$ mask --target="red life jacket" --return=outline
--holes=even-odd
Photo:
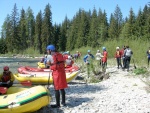
[[[65,64],[63,55],[57,52],[55,53],[57,54],[53,55],[53,62],[50,67],[50,69],[54,71],[55,70],[62,69],[63,68],[64,69],[65,68]]]
[[[63,55],[57,52],[53,55],[53,61],[54,61],[50,67],[51,70],[53,70],[52,74],[54,85],[55,90],[63,89],[69,87],[67,85],[66,76],[65,69],[65,65]]]
[[[122,56],[122,52],[118,50],[117,52],[116,50],[115,57],[116,58],[121,58]]]
[[[2,82],[6,82],[10,80],[11,78],[10,72],[7,73],[3,72],[3,76],[1,77],[2,81]]]
[[[107,51],[103,51],[102,63],[103,62],[107,62],[107,55],[108,55]]]

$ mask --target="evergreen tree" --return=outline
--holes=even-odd
[[[61,26],[59,26],[61,25],[57,26],[57,28],[55,32],[55,40],[58,39],[59,43],[58,41],[59,50],[61,51],[65,51],[66,50],[67,38],[68,38],[67,35],[68,37],[67,33],[70,26],[70,23],[68,18],[67,17],[66,15],[64,22],[63,20],[63,22]]]
[[[98,25],[99,23],[97,21],[97,12],[95,8],[94,7],[91,19],[91,23],[90,27],[89,36],[87,41],[87,45],[89,46],[96,47],[97,46],[98,34],[97,36],[98,32]]]
[[[115,24],[115,30],[114,28],[115,32],[115,37],[113,38],[119,38],[120,33],[121,33],[123,21],[122,14],[121,10],[117,4],[114,14],[114,16],[115,22],[114,20]]]
[[[26,22],[25,11],[22,7],[21,13],[19,25],[20,33],[19,31],[20,43],[18,46],[20,46],[19,49],[21,50],[25,50],[27,46],[26,37],[27,39],[26,32]]]
[[[141,8],[138,12],[138,15],[135,22],[136,29],[135,30],[135,36],[136,34],[137,38],[141,38],[143,36],[142,29],[143,24],[141,23],[143,23],[142,20],[142,13]]]
[[[135,36],[135,28],[136,30],[135,21],[135,15],[132,8],[131,7],[130,12],[128,23],[128,37],[129,35],[128,39],[129,37],[134,38]]]
[[[53,34],[52,19],[52,14],[50,9],[51,7],[48,3],[48,6],[47,4],[44,11],[44,15],[42,25],[42,52],[44,52],[47,45],[55,43],[54,42]]]
[[[36,18],[35,29],[35,40],[34,45],[35,43],[35,47],[39,52],[41,55],[42,51],[42,39],[41,41],[42,37],[41,38],[42,30],[42,12],[41,11],[37,14]]]
[[[116,28],[115,19],[112,13],[110,17],[110,21],[109,24],[110,22],[108,30],[108,35],[110,39],[115,39],[116,37],[116,36],[115,33],[116,35],[115,28],[116,30],[115,26]]]
[[[89,23],[87,15],[87,13],[83,10],[82,9],[81,16],[79,24],[78,34],[78,38],[75,40],[77,40],[76,43],[75,48],[79,48],[87,45],[87,41],[89,30]]]
[[[31,8],[29,6],[26,12],[26,33],[27,39],[26,37],[27,41],[27,48],[32,47],[33,47],[34,43],[35,28],[35,22],[33,12]]]
[[[11,52],[13,51],[12,44],[11,46],[12,42],[11,33],[12,31],[11,26],[11,22],[10,15],[7,15],[7,16],[3,24],[2,29],[2,36],[4,39],[6,43],[7,51],[8,53],[8,51]]]
[[[18,10],[16,4],[15,4],[13,9],[12,12],[10,19],[11,17],[11,32],[10,36],[11,40],[10,38],[11,41],[9,43],[11,48],[12,48],[14,49],[9,52],[13,52],[18,53],[19,51],[19,46],[18,45],[20,44],[19,29],[19,17]]]
[[[60,43],[64,40],[61,40],[61,35],[60,37],[61,34],[60,29],[61,27],[59,23],[59,25],[55,24],[54,27],[54,38],[55,40],[53,44],[56,45],[57,50],[62,51],[62,48],[65,47],[63,43],[61,45]]]

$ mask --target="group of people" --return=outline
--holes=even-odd
[[[133,51],[128,47],[130,46],[123,46],[123,48],[121,51],[119,47],[116,47],[115,58],[117,62],[117,67],[119,70],[119,65],[123,70],[126,69],[127,69],[128,72],[129,70],[131,58],[132,54],[133,56]]]
[[[65,52],[62,54],[65,62],[65,68],[67,68],[72,67],[72,66],[74,63],[72,56],[71,56],[69,51]],[[45,64],[45,68],[49,68],[50,67],[47,63],[47,54],[43,57],[42,58],[40,61],[40,63],[44,63]]]
[[[123,46],[123,48],[121,51],[119,47],[116,47],[115,56],[115,57],[117,64],[117,66],[118,70],[120,66],[124,71],[124,69],[128,69],[126,70],[129,71],[129,68],[131,57],[133,53],[131,49],[130,50],[129,46]],[[108,53],[106,49],[106,47],[102,47],[102,54],[99,49],[98,51],[97,49],[97,53],[95,54],[95,58],[94,56],[89,49],[87,52],[87,55],[84,56],[83,61],[86,63],[84,64],[88,64],[89,66],[91,59],[96,59],[98,62],[100,66],[101,64],[102,68],[106,68],[107,64],[107,61]],[[150,50],[149,53],[149,58],[148,63],[150,60]],[[123,65],[122,63],[123,61]]]
[[[66,106],[66,99],[65,88],[67,88],[68,87],[66,79],[66,75],[65,70],[66,66],[72,66],[69,64],[73,64],[73,61],[69,53],[66,55],[64,55],[58,52],[55,47],[54,45],[48,45],[46,49],[47,50],[46,61],[44,58],[43,60],[45,63],[52,71],[53,82],[55,91],[56,104],[50,106],[53,108],[59,108],[62,103],[62,106]],[[124,69],[127,68],[127,70],[129,70],[129,66],[132,54],[133,54],[132,50],[128,47],[130,46],[124,46],[122,50],[121,51],[119,47],[116,47],[115,58],[117,62],[117,67],[119,70],[119,66]],[[90,50],[87,51],[87,55],[84,56],[83,60],[88,66],[91,62],[91,59],[96,59],[100,65],[104,66],[103,67],[107,66],[107,62],[108,52],[106,51],[106,47],[103,47],[102,50],[102,54],[99,49],[97,52],[94,57]],[[8,84],[0,84],[0,86],[5,87],[10,87],[13,85],[14,77],[8,66],[6,66],[2,69],[5,71],[1,74],[0,75],[0,81],[1,81]],[[150,47],[148,51],[147,50],[148,64],[150,60]],[[60,91],[61,93],[61,103],[60,100]],[[121,60],[122,58],[123,63],[122,65]]]
[[[100,50],[97,50],[97,52],[95,56],[91,53],[91,50],[88,50],[86,55],[84,56],[83,60],[85,64],[89,65],[92,59],[95,59],[97,60],[100,65],[104,68],[107,66],[107,62],[108,52],[106,51],[106,47],[103,47],[102,50],[103,51],[101,54]],[[97,58],[95,58],[95,57],[96,57]]]

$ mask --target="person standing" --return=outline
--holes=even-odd
[[[117,66],[118,70],[120,65],[122,69],[121,59],[122,57],[122,53],[119,48],[120,47],[116,47],[115,58],[117,62]]]
[[[85,64],[89,65],[92,58],[93,60],[94,58],[93,53],[92,55],[90,50],[87,51],[87,52],[87,56],[86,54],[83,59],[85,63]]]
[[[122,56],[122,60],[123,66],[121,67],[124,67],[125,65],[125,57],[123,55],[124,55],[124,51],[126,48],[126,46],[122,46],[124,47],[120,50],[122,55],[121,56]],[[125,68],[126,68],[127,67],[125,67]]]
[[[103,54],[102,61],[102,69],[104,70],[106,68],[107,64],[107,58],[108,54],[106,50],[106,47],[103,47],[102,49],[103,51],[102,56]]]
[[[97,50],[97,52],[95,56],[97,61],[98,61],[101,66],[101,58],[103,57],[101,53],[100,54],[100,50]]]
[[[56,104],[50,106],[53,108],[59,108],[60,106],[60,91],[61,93],[62,99],[61,104],[64,106],[66,106],[65,97],[65,88],[67,88],[68,87],[66,79],[65,66],[65,61],[63,55],[61,53],[57,52],[54,45],[48,45],[47,48],[47,54],[48,52],[47,60],[47,64],[50,65],[50,68],[52,71],[53,82],[55,91]]]
[[[0,74],[0,80],[2,83],[0,86],[9,88],[10,87],[13,85],[13,82],[15,79],[12,72],[10,71],[8,66],[6,66],[3,68],[3,72],[4,73]],[[3,83],[4,83],[4,84],[3,85]]]
[[[150,46],[148,51],[147,49],[147,53],[146,51],[147,55],[148,65],[149,68],[150,56]]]
[[[68,56],[68,59],[65,60],[65,66],[66,64],[65,68],[69,68],[72,67],[73,63],[74,65],[74,61],[73,61],[71,56]]]
[[[123,69],[127,68],[127,71],[129,71],[130,63],[131,57],[133,54],[132,50],[128,47],[130,46],[126,46],[126,48],[124,52],[124,55],[123,55],[125,58],[125,64]]]

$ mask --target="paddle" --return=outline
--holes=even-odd
[[[138,67],[136,67],[134,59],[133,60],[134,68],[136,69]]]
[[[24,86],[32,86],[32,82],[30,81],[22,81],[24,82],[19,82]]]
[[[1,94],[5,94],[7,91],[7,87],[0,87],[0,92]]]

